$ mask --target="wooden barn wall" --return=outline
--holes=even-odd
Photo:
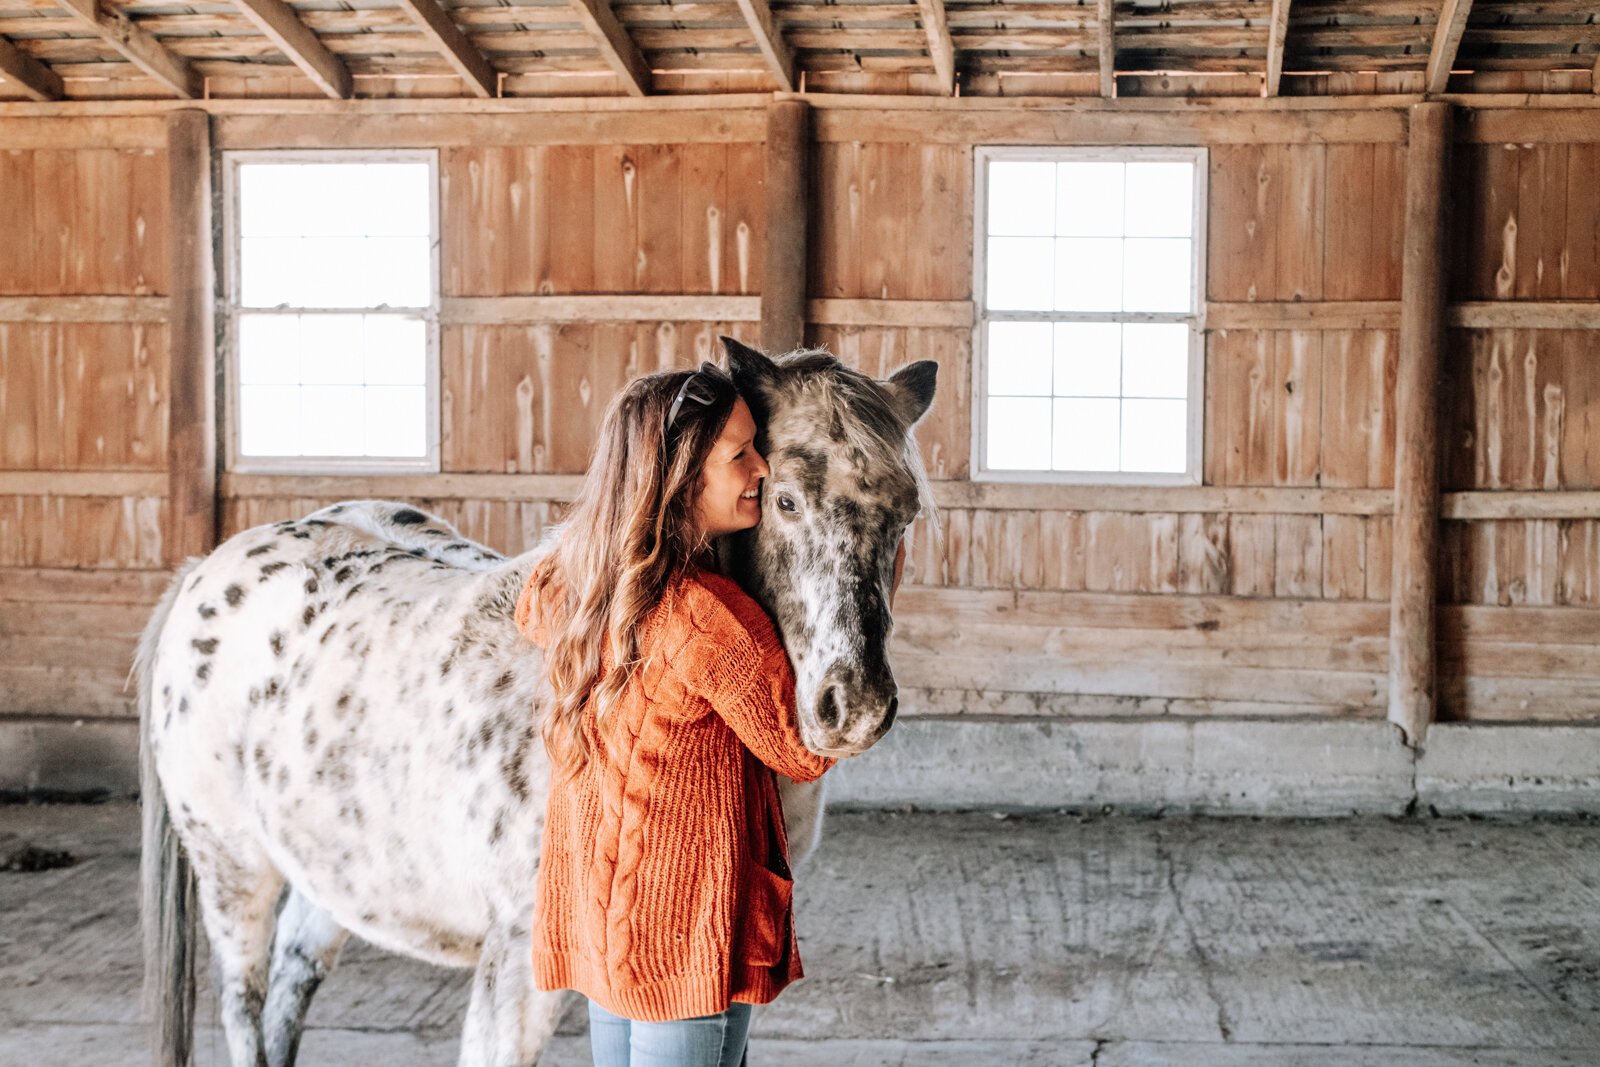
[[[838,106],[815,109],[809,247],[810,340],[877,375],[918,357],[941,362],[940,397],[918,434],[940,506],[938,529],[919,522],[895,640],[906,714],[1380,716],[1385,713],[1405,146],[1402,110],[1180,112],[1177,121],[1131,113],[1087,122],[1002,107],[991,113]],[[585,117],[427,115],[376,122],[245,113],[214,118],[217,147],[433,145],[441,150],[442,473],[389,479],[224,474],[223,535],[361,494],[411,499],[503,552],[522,551],[562,512],[607,399],[632,374],[712,358],[719,333],[757,343],[764,242],[762,110],[694,111],[682,107]],[[108,142],[102,122],[39,119],[53,127],[0,142],[0,225],[25,239],[1,246],[0,539],[0,713],[128,715],[122,680],[135,632],[161,588],[165,439],[165,173],[160,119]],[[1551,302],[1600,302],[1600,222],[1591,188],[1600,166],[1600,125],[1588,111],[1579,122],[1522,122],[1520,113],[1464,115],[1456,149],[1452,329],[1442,385],[1445,522],[1440,564],[1440,716],[1451,719],[1600,718],[1600,531],[1592,493],[1600,487],[1600,341]],[[1183,490],[1006,485],[971,481],[973,144],[1078,143],[1202,144],[1210,147],[1204,485]],[[542,299],[602,298],[599,315],[547,316]]]
[[[159,591],[162,573],[167,453],[167,330],[160,305],[168,290],[167,212],[168,188],[163,125],[158,119],[132,119],[112,138],[100,124],[38,119],[23,136],[0,136],[0,357],[0,712],[87,715],[125,714],[130,706],[120,691],[139,624]]]

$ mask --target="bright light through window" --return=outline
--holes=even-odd
[[[435,389],[431,338],[436,320],[434,165],[429,153],[387,153],[380,159],[337,153],[240,153],[229,158],[232,197],[230,313],[236,354],[237,450],[240,461],[303,459],[336,466],[387,465],[415,468],[429,463]]]
[[[1198,380],[1199,207],[1204,168],[1202,149],[1042,150],[986,149],[977,154],[984,197],[978,239],[982,245],[980,355],[981,470],[986,473],[1033,472],[1094,480],[1184,480],[1196,472],[1191,430],[1200,418]]]

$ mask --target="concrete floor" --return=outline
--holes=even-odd
[[[1600,821],[1279,820],[878,813],[831,814],[822,848],[800,875],[796,915],[809,977],[757,1014],[750,1058],[754,1067],[957,1067],[1423,1067],[1600,1065]],[[138,1019],[137,820],[133,806],[0,806],[0,865],[25,844],[71,852],[73,867],[0,876],[0,1065],[144,1064]],[[453,1064],[468,978],[353,945],[314,1003],[302,1064]],[[589,1063],[581,1015],[574,1004],[544,1067],[580,1067]],[[200,1064],[225,1064],[214,1001],[203,993]]]

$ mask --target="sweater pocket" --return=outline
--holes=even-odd
[[[748,963],[769,968],[781,963],[788,951],[792,918],[792,902],[793,880],[756,862],[751,867],[751,877],[748,887],[749,896],[743,954]]]

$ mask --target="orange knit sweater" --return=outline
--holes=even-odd
[[[767,615],[733,580],[699,571],[676,580],[643,625],[638,646],[642,662],[600,734],[590,708],[584,728],[593,755],[584,771],[552,781],[536,886],[532,956],[535,983],[540,989],[576,989],[617,1015],[644,1021],[667,1021],[721,1012],[732,1002],[766,1003],[803,974],[793,931],[787,843],[774,771],[801,782],[819,778],[835,761],[807,751],[795,725],[793,672]],[[531,583],[519,599],[514,618],[528,639],[544,644],[548,607],[532,603]]]

